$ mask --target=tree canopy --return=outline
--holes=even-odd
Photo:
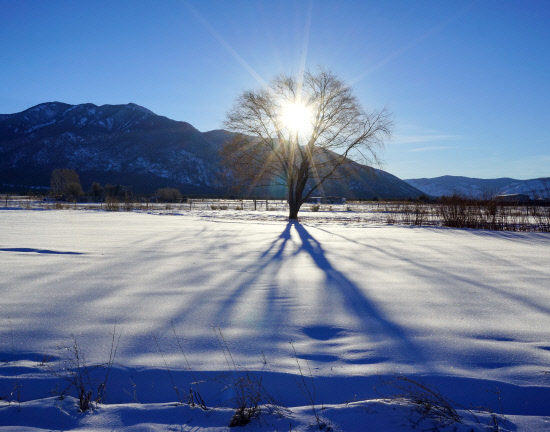
[[[366,111],[357,100],[352,88],[331,71],[321,68],[316,73],[308,71],[301,76],[279,75],[261,89],[245,91],[238,97],[227,115],[224,127],[234,133],[234,138],[225,145],[222,152],[228,177],[243,189],[279,184],[287,187],[289,208],[289,219],[296,219],[301,205],[326,181],[348,177],[361,167],[357,162],[369,166],[379,163],[378,152],[391,132],[391,116],[387,109]]]
[[[76,171],[72,169],[55,169],[52,171],[51,180],[50,193],[55,196],[61,196],[64,198],[76,200],[79,196],[83,194],[82,188],[79,177]]]

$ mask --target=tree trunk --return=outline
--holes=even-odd
[[[294,190],[292,194],[293,196],[293,200],[289,200],[289,219],[293,220],[297,220],[298,218],[298,213],[303,203],[302,198],[302,193],[303,191],[298,188],[298,190]]]
[[[296,220],[297,218],[298,213],[299,209],[299,206],[297,206],[298,201],[296,198],[295,194],[294,185],[292,181],[288,181],[288,197],[287,199],[289,207],[289,220]]]
[[[298,218],[298,214],[300,206],[295,201],[293,204],[289,203],[289,220],[297,220]]]
[[[304,158],[302,161],[298,170],[288,183],[289,220],[298,220],[298,213],[303,202],[303,193],[309,177],[309,172],[310,162],[309,158]]]

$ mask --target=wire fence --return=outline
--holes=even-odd
[[[412,226],[436,226],[507,231],[527,231],[550,232],[550,202],[505,203],[494,200],[481,201],[454,197],[431,202],[387,201],[370,202],[350,201],[343,204],[303,204],[300,213],[300,217],[308,220],[350,223],[354,222]],[[60,210],[144,211],[162,213],[204,212],[221,215],[226,218],[243,217],[251,212],[255,214],[264,213],[264,218],[269,218],[270,214],[281,216],[289,210],[286,200],[241,200],[196,198],[174,203],[162,203],[128,198],[121,200],[109,196],[103,202],[68,202],[34,196],[0,195],[0,208]]]

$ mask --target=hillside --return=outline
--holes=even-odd
[[[220,161],[219,150],[229,135],[226,131],[218,130],[202,133],[188,123],[168,119],[136,104],[98,106],[91,104],[71,105],[58,102],[51,102],[38,105],[20,113],[0,115],[0,186],[6,188],[12,185],[24,188],[49,186],[51,171],[56,168],[73,168],[79,173],[84,189],[89,189],[93,181],[130,186],[137,192],[151,192],[160,187],[175,187],[185,194],[210,194],[223,195],[230,192],[215,186]],[[372,170],[364,166],[355,177],[325,185],[325,194],[345,196],[349,198],[402,198],[417,197],[423,193],[383,170]],[[263,193],[281,195],[281,189],[265,191]]]
[[[433,196],[447,196],[458,195],[475,198],[481,198],[498,194],[501,189],[512,184],[522,181],[510,178],[486,179],[473,178],[458,176],[440,176],[442,177],[430,178],[408,179],[404,181],[428,195]]]
[[[135,190],[150,190],[160,186],[173,185],[183,189],[183,191],[212,192],[212,176],[215,171],[217,162],[215,146],[190,124],[183,122],[177,122],[155,114],[144,108],[134,104],[96,106],[92,104],[74,105],[55,102],[38,105],[23,112],[4,117],[0,122],[0,183],[42,186],[48,186],[51,171],[56,168],[69,168],[77,170],[85,187],[94,182],[133,185]]]
[[[531,198],[535,198],[550,199],[550,176],[545,178],[534,179],[522,181],[508,185],[500,190],[500,194],[523,194],[531,196]]]

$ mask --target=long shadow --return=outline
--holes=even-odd
[[[292,229],[296,229],[300,242],[293,250],[294,257],[300,253],[307,253],[316,265],[325,274],[325,280],[319,290],[325,289],[330,297],[337,301],[343,302],[344,309],[350,314],[356,317],[361,324],[362,331],[367,338],[378,341],[389,341],[393,346],[394,354],[406,362],[417,363],[425,360],[425,356],[419,347],[414,344],[404,330],[386,317],[373,301],[366,297],[362,289],[334,267],[327,258],[321,244],[298,222],[293,221],[287,223],[285,228],[252,265],[245,269],[246,277],[238,281],[232,281],[236,288],[221,305],[216,315],[223,321],[236,312],[236,308],[246,296],[248,292],[261,276],[272,275],[274,280],[276,274],[284,269],[285,260],[292,259],[292,256],[286,256],[285,251],[288,247],[288,242],[292,240]],[[281,299],[276,282],[268,290],[266,300],[266,309],[270,315],[264,321],[264,325],[268,324],[266,330],[270,328],[276,333],[280,332],[280,327],[272,324],[285,321],[281,315],[288,311],[277,302]],[[307,334],[313,332],[313,338],[320,338],[326,329],[309,328],[303,330]]]
[[[481,230],[469,229],[468,233],[475,236],[484,237],[500,238],[508,241],[512,241],[526,243],[550,243],[550,233],[542,232],[527,232],[515,231],[511,232],[507,231],[499,231]]]
[[[267,271],[270,266],[275,266],[273,270],[275,274],[280,268],[287,242],[291,240],[291,233],[292,223],[288,223],[284,230],[270,245],[260,256],[257,262],[247,268],[244,269],[244,274],[249,275],[243,280],[239,281],[238,287],[221,305],[217,315],[223,320],[227,319],[228,315],[234,313],[234,307],[241,302],[245,294],[259,277]],[[268,310],[275,312],[274,303],[276,294],[271,292],[268,299]]]
[[[77,252],[68,252],[48,250],[39,249],[31,248],[0,248],[1,253],[2,252],[19,252],[30,253],[47,254],[51,254],[58,255],[56,254],[69,255],[82,255],[85,253]]]
[[[531,298],[527,295],[516,294],[482,282],[469,274],[457,273],[451,273],[443,268],[439,267],[436,268],[420,261],[408,259],[395,253],[383,248],[359,242],[350,238],[329,230],[317,227],[317,229],[364,247],[383,254],[390,259],[397,259],[402,262],[406,262],[413,265],[420,271],[440,274],[452,279],[455,283],[460,282],[466,286],[475,287],[477,290],[481,288],[496,294],[507,297],[514,301],[521,303],[535,310],[545,313],[550,313],[550,309],[542,304],[533,302]],[[505,240],[518,241],[528,243],[548,242],[550,238],[546,233],[530,233],[516,232],[510,233],[495,231],[469,230],[463,230],[464,234],[471,235],[491,237]],[[451,230],[448,228],[433,228],[415,227],[412,229],[445,230]],[[517,266],[517,262],[510,260],[509,266]],[[499,258],[500,263],[504,263],[503,258]],[[440,280],[444,279],[441,275]]]
[[[426,358],[419,348],[410,339],[404,330],[389,320],[373,301],[367,298],[361,289],[341,272],[334,268],[326,256],[321,244],[299,223],[295,221],[294,226],[302,242],[300,250],[309,254],[319,269],[324,272],[326,279],[326,288],[335,290],[343,298],[345,308],[352,313],[361,321],[366,337],[370,335],[381,340],[389,338],[400,346],[400,354],[405,354],[411,362],[421,362]]]

